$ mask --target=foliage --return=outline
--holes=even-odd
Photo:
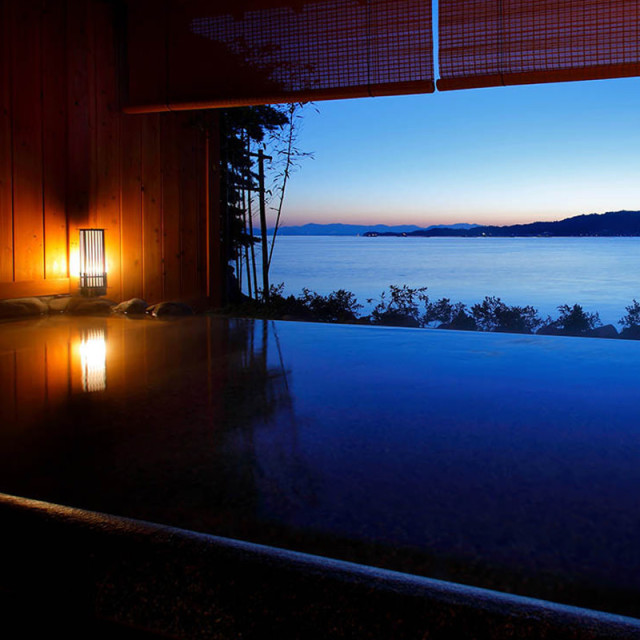
[[[627,314],[622,317],[619,322],[623,327],[630,328],[640,327],[640,304],[637,300],[633,299],[633,303],[625,308]]]
[[[469,315],[466,305],[460,302],[452,304],[448,298],[442,298],[433,303],[429,302],[426,306],[426,311],[423,317],[423,325],[428,325],[432,323],[440,323],[440,326],[452,329],[465,330],[477,330],[475,319]]]
[[[558,307],[560,315],[555,322],[556,326],[562,330],[562,332],[571,335],[579,335],[593,329],[598,326],[601,326],[600,318],[598,313],[585,312],[580,304],[575,304],[571,306],[565,304]]]
[[[315,319],[324,322],[353,322],[357,320],[357,311],[363,307],[358,302],[353,293],[342,289],[332,292],[325,297],[304,287],[302,294],[298,299],[305,309],[309,311]]]
[[[265,105],[249,107],[240,107],[220,110],[219,115],[220,129],[222,230],[223,228],[223,245],[226,251],[225,262],[238,258],[242,248],[254,243],[255,239],[246,231],[243,193],[245,189],[255,188],[257,184],[257,176],[253,170],[253,160],[250,155],[251,145],[265,142],[267,138],[286,125],[288,121],[286,113],[281,108]]]
[[[430,299],[426,293],[428,287],[412,288],[405,286],[389,285],[389,295],[383,291],[377,304],[374,308],[371,315],[371,322],[375,324],[394,326],[417,327],[423,326],[424,322],[418,303],[423,303],[426,308]],[[368,299],[369,304],[374,300]]]
[[[300,166],[300,160],[313,154],[300,151],[296,144],[302,118],[302,102],[272,106],[266,105],[225,109],[220,110],[220,164],[221,236],[224,255],[222,257],[224,264],[235,260],[238,280],[243,280],[243,266],[246,266],[246,283],[250,296],[256,293],[258,275],[253,244],[259,240],[254,233],[253,214],[275,197],[276,206],[270,208],[276,212],[275,227],[262,269],[268,273],[280,224],[287,184],[293,171]],[[254,151],[259,147],[264,153],[264,182],[258,196],[259,172]]]
[[[284,106],[284,112],[287,118],[286,125],[277,130],[272,136],[273,156],[272,168],[274,172],[272,185],[270,191],[276,198],[276,205],[271,207],[276,215],[269,252],[268,263],[270,267],[272,259],[276,238],[279,231],[286,189],[290,176],[300,166],[300,161],[304,158],[313,158],[313,153],[301,151],[297,145],[298,136],[300,129],[302,118],[301,112],[306,105],[302,103],[292,103]]]
[[[532,333],[542,322],[536,309],[531,306],[508,306],[498,297],[486,296],[483,301],[472,306],[472,314],[478,328],[483,331],[509,332],[516,333]]]
[[[341,323],[356,322],[358,318],[358,310],[362,308],[353,293],[341,289],[324,296],[305,288],[298,297],[291,295],[287,296],[283,295],[284,283],[277,285],[271,285],[267,301],[257,300],[246,297],[242,303],[222,309],[223,312],[254,317],[273,318],[291,317],[295,319]]]
[[[500,298],[488,296],[468,309],[464,303],[452,303],[448,297],[430,303],[426,287],[416,288],[405,286],[390,285],[388,291],[383,291],[370,316],[359,316],[359,312],[363,307],[352,292],[340,289],[323,296],[305,287],[299,295],[284,295],[284,283],[270,286],[270,294],[267,300],[255,299],[240,295],[239,302],[219,310],[226,314],[271,319],[289,319],[333,323],[351,323],[411,327],[437,326],[441,328],[461,330],[477,330],[490,332],[531,333],[535,331],[549,335],[563,335],[582,336],[602,324],[598,314],[584,311],[580,304],[558,306],[560,314],[556,321],[549,318],[543,321],[534,306],[507,306]],[[623,338],[640,339],[640,302],[634,299],[632,304],[626,307],[627,314],[619,321],[626,328],[622,334]],[[598,337],[614,337],[618,333],[614,332],[604,333]]]

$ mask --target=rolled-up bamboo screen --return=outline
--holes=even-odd
[[[222,106],[428,92],[434,91],[431,0],[185,0],[172,0],[163,16],[141,8],[141,4],[131,3],[129,22],[130,108],[161,101],[172,109]],[[144,35],[152,31],[158,55],[150,54],[148,46],[138,40],[138,34]],[[157,37],[158,28],[165,32],[164,42]],[[156,27],[151,27],[148,20],[156,20]]]
[[[640,75],[640,2],[636,0],[439,0],[439,53],[440,77],[437,89],[444,90],[502,85],[609,78]]]

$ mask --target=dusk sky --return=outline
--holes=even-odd
[[[640,78],[490,88],[400,97],[318,102],[306,108],[298,147],[315,155],[292,176],[283,213],[284,225],[340,222],[356,224],[430,224],[462,222],[500,224],[559,219],[577,214],[626,209],[640,210]]]

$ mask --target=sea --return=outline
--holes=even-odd
[[[270,273],[270,284],[283,284],[285,294],[299,295],[304,287],[324,295],[339,289],[351,291],[363,306],[362,315],[370,311],[385,290],[392,284],[426,288],[431,301],[444,297],[470,305],[479,302],[486,296],[497,296],[509,305],[533,305],[543,318],[558,316],[557,306],[579,304],[587,311],[598,313],[603,324],[617,324],[634,298],[640,300],[640,237],[504,238],[459,238],[283,236],[277,238]]]

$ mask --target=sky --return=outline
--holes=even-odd
[[[310,223],[389,224],[509,224],[560,219],[575,215],[628,209],[640,211],[640,78],[621,79],[464,90],[421,95],[317,102],[304,108],[297,147],[313,154],[290,179],[281,221],[288,226]]]

